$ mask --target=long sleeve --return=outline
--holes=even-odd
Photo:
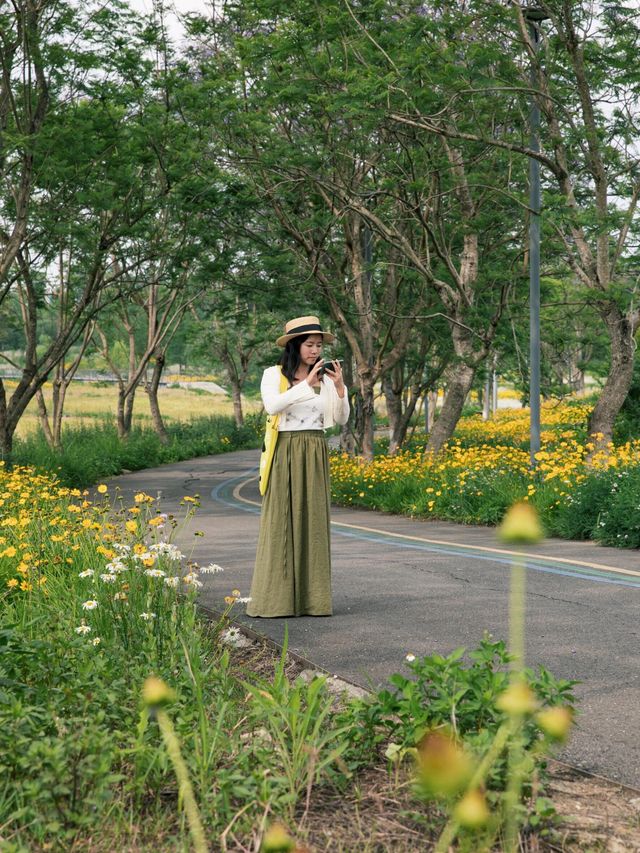
[[[280,394],[280,372],[277,366],[268,368],[264,371],[261,383],[261,394],[266,412],[270,415],[279,414],[295,403],[313,399],[314,391],[305,380]]]
[[[331,386],[333,392],[332,396],[333,402],[333,418],[337,424],[344,425],[348,420],[350,411],[347,388],[345,387],[344,398],[339,397],[334,385],[332,382]]]
[[[342,425],[346,423],[348,419],[350,410],[348,398],[348,391],[345,386],[345,393],[343,398],[339,397],[334,385],[330,379],[325,378],[322,383],[321,395],[323,399],[325,428],[332,427],[336,423]]]

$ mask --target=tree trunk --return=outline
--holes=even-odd
[[[340,450],[352,456],[355,452],[355,438],[353,426],[354,417],[353,406],[347,423],[341,426],[340,435]],[[345,344],[343,369],[343,373],[345,385],[352,400],[354,399],[353,388],[353,361],[350,348]]]
[[[359,376],[359,391],[356,404],[356,444],[362,457],[368,461],[374,460],[374,438],[375,422],[374,399],[374,386],[373,375],[371,371],[361,372]]]
[[[126,397],[124,403],[124,416],[125,438],[129,437],[131,431],[133,418],[133,409],[134,405],[136,388],[133,388],[130,393]]]
[[[438,453],[451,437],[459,420],[468,394],[471,388],[475,374],[475,368],[463,362],[451,366],[446,372],[447,391],[441,411],[429,436],[425,452],[430,453]]]
[[[8,418],[6,392],[4,382],[0,377],[0,460],[4,461],[7,465],[10,465],[11,460],[13,433]]]
[[[612,438],[615,420],[629,392],[633,377],[635,346],[634,334],[638,326],[638,317],[630,317],[622,313],[616,304],[609,304],[601,313],[609,334],[611,345],[611,364],[607,380],[589,420],[589,434],[596,437],[596,447],[604,447]]]
[[[127,435],[125,413],[125,389],[123,384],[119,382],[117,405],[116,420],[118,437],[122,440],[126,439]]]
[[[232,377],[230,382],[231,386],[231,393],[233,405],[233,409],[235,422],[238,427],[242,427],[244,424],[244,419],[242,406],[241,387],[239,383]]]
[[[0,459],[8,465],[11,465],[11,457],[13,446],[13,432],[10,431],[6,425],[0,429]]]
[[[392,372],[388,374],[383,378],[382,383],[383,390],[385,397],[387,413],[389,424],[389,455],[394,455],[396,454],[402,440],[400,433],[402,428],[402,402],[401,389],[398,391]]]
[[[488,364],[486,368],[485,382],[483,387],[482,408],[482,417],[483,421],[487,421],[491,414],[491,372]]]
[[[53,446],[57,449],[61,449],[62,445],[61,437],[64,407],[67,392],[71,379],[66,379],[60,382],[54,380],[54,396],[53,419]]]
[[[40,425],[46,441],[49,447],[53,449],[55,447],[54,440],[54,436],[51,428],[46,404],[42,388],[39,388],[36,395]]]
[[[159,352],[156,357],[150,382],[145,383],[145,390],[148,396],[151,416],[154,429],[159,437],[161,444],[166,445],[169,443],[169,437],[164,424],[160,409],[158,397],[158,390],[161,377],[165,364],[165,353]]]

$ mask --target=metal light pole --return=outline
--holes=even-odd
[[[530,213],[529,239],[530,297],[530,388],[529,392],[530,412],[530,464],[533,469],[537,464],[536,455],[540,449],[540,258],[540,215],[541,201],[540,178],[540,163],[535,157],[529,157],[530,197],[529,201]],[[540,23],[549,17],[538,6],[525,6],[522,12],[528,24],[531,40],[537,53],[540,41]],[[532,94],[530,108],[530,147],[533,152],[539,152],[540,109]],[[531,82],[534,89],[537,83],[535,62],[531,70]]]

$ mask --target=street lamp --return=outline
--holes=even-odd
[[[529,157],[530,194],[529,199],[530,214],[529,225],[530,310],[530,387],[529,391],[530,413],[530,464],[533,469],[537,465],[536,455],[540,449],[540,435],[541,431],[540,416],[540,216],[541,200],[540,177],[540,162],[534,157]],[[521,8],[528,25],[530,37],[535,51],[539,48],[541,32],[540,27],[541,22],[549,17],[541,8],[534,4],[525,4]],[[532,93],[530,107],[530,147],[533,152],[539,152],[540,109]],[[536,62],[531,67],[531,79],[532,89],[536,89],[537,79]]]

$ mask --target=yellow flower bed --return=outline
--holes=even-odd
[[[542,484],[549,487],[559,503],[569,492],[571,488],[585,479],[589,472],[614,468],[623,468],[640,464],[640,439],[617,446],[610,444],[591,459],[588,470],[584,462],[588,453],[594,450],[594,443],[581,441],[573,425],[586,421],[590,406],[547,404],[543,408],[543,425],[537,471],[534,478],[529,466],[529,451],[514,445],[527,443],[529,436],[529,410],[502,410],[487,422],[477,415],[461,419],[455,436],[437,456],[425,455],[423,448],[402,452],[395,457],[379,456],[369,463],[345,454],[332,454],[331,465],[333,495],[337,500],[375,505],[374,495],[394,484],[422,482],[428,499],[422,509],[432,513],[446,502],[446,492],[459,501],[460,495],[481,497],[488,483],[507,479],[509,488],[521,491],[515,498],[528,500]]]
[[[198,567],[191,562],[187,563],[187,574],[183,572],[185,557],[170,541],[178,520],[159,511],[153,497],[141,492],[135,495],[130,505],[125,504],[116,492],[115,501],[110,499],[106,485],[98,485],[98,502],[89,501],[89,491],[63,487],[52,475],[36,473],[33,469],[17,467],[9,471],[0,461],[0,595],[43,595],[65,605],[66,616],[83,618],[75,633],[87,634],[96,646],[105,632],[112,634],[124,625],[131,634],[131,623],[124,619],[131,602],[136,616],[145,621],[155,620],[175,606],[180,591],[199,588]],[[187,520],[192,516],[198,503],[196,498],[187,495],[183,501]]]

